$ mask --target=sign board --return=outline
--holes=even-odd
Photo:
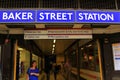
[[[120,19],[117,18],[120,18],[120,12],[106,11],[76,11],[76,22],[79,23],[119,23],[120,21]]]
[[[35,12],[36,14],[35,10],[0,10],[0,16],[1,14],[0,19],[0,23],[28,23],[35,22],[35,16],[36,18]]]
[[[83,34],[81,35],[85,34],[83,35],[87,34],[86,35],[88,34],[92,34],[92,29],[48,29],[46,30],[24,30],[24,34],[66,34],[64,35],[69,34],[78,34],[76,35],[80,34],[78,35]]]
[[[109,23],[120,24],[120,11],[103,11],[97,10],[99,11],[91,10],[0,10],[0,23]]]
[[[114,66],[114,70],[120,70],[120,43],[114,43],[113,45],[112,43],[113,54]]]
[[[70,23],[76,22],[75,21],[75,12],[71,10],[38,10],[37,13],[37,21],[35,22],[40,23],[52,23],[50,22],[57,23],[65,23],[63,22],[67,23],[65,22]]]
[[[25,30],[24,33],[24,39],[92,39],[92,30],[90,29],[49,29],[47,30]]]
[[[34,34],[36,35],[29,34],[31,35],[27,34],[25,36],[24,34],[24,39],[27,39],[25,40],[30,39],[28,40],[33,39],[92,39],[92,35],[40,35]]]

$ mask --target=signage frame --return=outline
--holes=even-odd
[[[33,12],[34,14],[32,15],[35,15],[34,18],[34,20],[33,21],[29,21],[25,20],[27,22],[21,21],[22,22],[18,21],[12,21],[14,22],[10,21],[7,21],[9,22],[3,21],[1,22],[1,17],[2,17],[4,16],[0,16],[0,21],[0,23],[31,23],[35,23],[35,22],[36,14],[36,10],[29,9],[31,10],[23,9],[9,9],[5,10],[4,9],[0,10],[0,15],[1,15],[2,12],[7,12],[8,10],[8,13],[13,12]]]
[[[24,21],[26,22],[22,21],[7,21],[9,22],[5,21],[5,22],[0,20],[0,23],[6,23],[4,24],[11,23],[15,23],[26,24],[24,23],[28,24],[26,23],[30,24],[29,23],[33,24],[38,23],[81,23],[79,24],[88,23],[88,24],[91,23],[106,24],[120,24],[120,18],[117,17],[120,17],[120,16],[117,15],[120,14],[120,11],[116,10],[106,10],[108,11],[104,10],[83,10],[79,9],[81,10],[76,9],[78,10],[68,9],[8,9],[4,10],[6,9],[1,9],[0,12],[1,14],[1,11],[34,11],[35,15],[34,17],[34,21],[29,22],[31,21]],[[64,12],[67,11],[69,12],[70,11],[74,12],[74,20],[72,21],[66,22],[68,21],[61,21],[63,22],[59,21],[52,21],[50,22],[51,21],[43,22],[45,21],[38,22],[37,19],[38,14],[37,16],[38,11],[59,11],[57,12],[62,11]],[[111,13],[118,14],[115,16],[117,16],[114,21],[111,22],[110,20],[110,22],[106,21],[101,22],[97,21],[98,22],[94,21],[90,22],[92,21],[78,21],[76,17],[77,17],[77,13],[80,11],[91,13],[93,12],[100,13]]]
[[[120,11],[116,10],[106,10],[108,11],[104,10],[76,10],[76,14],[77,16],[77,12],[80,11],[86,12],[95,13],[93,12],[98,13],[98,12],[101,13],[119,13],[119,17],[120,17]],[[86,22],[78,22],[76,19],[76,23],[92,23],[105,24],[120,24],[120,22],[104,22],[106,21],[102,22],[88,22],[90,21]],[[118,17],[118,16],[116,17],[117,19]],[[119,19],[119,21],[120,21],[120,20]]]
[[[24,32],[24,38],[25,40],[30,39],[92,39],[92,29],[81,29],[75,28],[73,29],[25,29]]]

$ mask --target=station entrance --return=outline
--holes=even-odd
[[[5,72],[7,69],[7,77],[12,78],[11,76],[14,75],[14,79],[19,79],[17,80],[25,79],[26,72],[32,60],[36,60],[37,62],[37,66],[41,71],[45,71],[47,65],[45,64],[52,64],[56,63],[62,67],[61,71],[61,75],[64,71],[63,65],[64,65],[67,59],[69,59],[71,63],[72,69],[71,71],[74,78],[74,79],[87,80],[89,79],[94,80],[98,79],[99,80],[107,79],[112,80],[119,79],[119,76],[116,75],[119,74],[119,73],[117,65],[118,64],[114,63],[116,59],[119,60],[119,58],[116,58],[114,53],[118,54],[119,50],[119,41],[120,42],[118,29],[115,29],[116,32],[104,34],[98,33],[100,34],[93,34],[94,30],[94,28],[86,28],[82,29],[78,28],[77,30],[83,30],[83,35],[82,33],[78,35],[74,34],[66,34],[63,32],[67,30],[69,31],[73,31],[77,29],[76,28],[70,29],[66,29],[60,28],[62,29],[58,29],[52,28],[54,29],[22,29],[24,30],[24,34],[1,34],[1,39],[4,39],[5,43],[3,44],[2,45],[2,55],[2,70],[3,70],[2,74],[4,75],[3,78],[6,78]],[[44,31],[51,31],[49,30],[55,31],[58,33],[56,34],[51,34],[43,35],[41,31],[45,33],[47,33]],[[63,35],[58,34],[60,30],[64,33]],[[46,61],[50,63],[44,63],[46,62],[45,58],[46,56],[49,60]],[[23,62],[24,64],[24,68],[20,67]],[[75,40],[74,38],[70,39],[72,35],[75,36]],[[107,75],[112,75],[108,77],[104,76]],[[15,29],[11,28],[9,29],[14,30]],[[110,74],[113,72],[115,74]],[[47,38],[51,38],[52,39],[47,39]],[[92,29],[92,33],[91,35],[91,31]],[[9,32],[13,33],[13,31]],[[10,61],[8,64],[8,60]],[[13,75],[8,74],[10,73],[12,74]],[[118,50],[117,52],[114,51]],[[12,72],[13,71],[12,70],[15,72],[11,73]],[[79,32],[74,32],[77,33]],[[42,39],[37,39],[40,38]],[[5,66],[8,65],[7,67]],[[109,72],[104,72],[107,71]]]
[[[44,54],[45,55],[44,60],[45,60],[44,67],[46,73],[50,71],[54,71],[54,65],[56,64],[61,67],[60,71],[60,75],[64,75],[65,79],[67,77],[65,71],[66,71],[65,68],[65,64],[68,59],[69,59],[71,64],[71,69],[74,69],[74,72],[70,75],[73,75],[73,78],[71,77],[73,80],[75,79],[76,80],[77,78],[77,74],[81,73],[79,71],[79,73],[77,72],[78,68],[78,64],[80,67],[80,63],[77,61],[80,59],[80,55],[78,55],[79,52],[78,51],[80,50],[80,46],[78,45],[84,45],[92,40],[92,30],[90,28],[86,29],[74,28],[64,28],[63,26],[63,30],[61,27],[61,29],[53,28],[52,30],[52,28],[41,30],[42,29],[33,30],[29,29],[31,30],[24,30],[24,39],[29,40],[31,40],[32,39],[37,45],[38,46],[40,47]],[[83,78],[79,76],[78,78],[85,79]],[[93,63],[95,62],[93,61],[92,60],[93,64],[95,64],[97,63]],[[100,75],[96,77],[99,78],[100,78],[100,76]],[[99,74],[101,73],[100,72],[97,73]],[[52,79],[54,80],[54,76]],[[96,55],[98,55],[97,52]],[[98,58],[98,56],[95,57]],[[73,65],[74,68],[72,68]],[[95,70],[93,72],[97,70],[95,69]],[[85,44],[80,44],[83,43]],[[98,72],[99,71],[101,70],[98,70]],[[58,76],[57,78],[59,79]],[[81,41],[80,39],[81,37]]]
[[[38,79],[43,79],[41,75],[46,76],[44,79],[48,78],[48,76],[41,73],[43,72],[47,73],[47,70],[51,70],[51,75],[52,73],[52,65],[58,64],[61,68],[60,75],[63,76],[63,79],[66,78],[64,64],[65,66],[66,61],[69,60],[71,65],[71,72],[70,72],[72,76],[75,80],[118,80],[120,79],[119,74],[119,68],[120,36],[120,30],[119,26],[115,23],[120,23],[118,19],[116,20],[117,17],[119,12],[113,13],[115,12],[109,12],[101,11],[103,12],[96,11],[90,12],[92,11],[75,11],[69,10],[71,11],[59,10],[61,11],[53,10],[42,10],[34,12],[34,10],[26,10],[18,11],[15,14],[16,10],[12,10],[12,13],[9,9],[8,14],[3,11],[0,13],[4,13],[4,16],[0,19],[1,21],[0,27],[1,27],[0,31],[1,35],[0,34],[1,40],[1,52],[2,60],[1,58],[2,79],[5,80],[22,80],[26,79],[26,74],[27,70],[31,64],[32,60],[36,60],[37,64],[38,69],[39,67],[40,73],[40,78]],[[30,16],[26,17],[26,15],[28,12]],[[6,15],[10,15],[7,18]],[[18,15],[15,18],[14,15]],[[49,78],[52,80],[55,78]],[[112,24],[116,24],[117,25],[110,25]],[[20,13],[23,12],[22,14]],[[36,16],[37,13],[37,18]]]

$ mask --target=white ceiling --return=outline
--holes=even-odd
[[[76,40],[64,40],[60,39],[62,40],[56,40],[55,46],[56,44],[55,49],[55,54],[60,55],[58,54],[63,54],[65,50],[66,49]],[[43,53],[48,54],[52,54],[53,40],[34,40],[34,41],[39,47],[43,52]]]

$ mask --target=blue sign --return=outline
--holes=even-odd
[[[43,22],[41,23],[47,23],[45,22],[50,23],[52,22],[53,23],[60,23],[58,22],[63,23],[75,22],[75,12],[71,10],[38,10],[37,13],[37,22],[39,23]]]
[[[115,23],[120,24],[120,12],[112,11],[93,11],[77,10],[0,10],[0,23]]]
[[[0,10],[0,23],[28,23],[35,22],[35,11],[33,10]]]
[[[79,23],[120,23],[120,12],[113,12],[99,11],[76,11],[76,22]]]

